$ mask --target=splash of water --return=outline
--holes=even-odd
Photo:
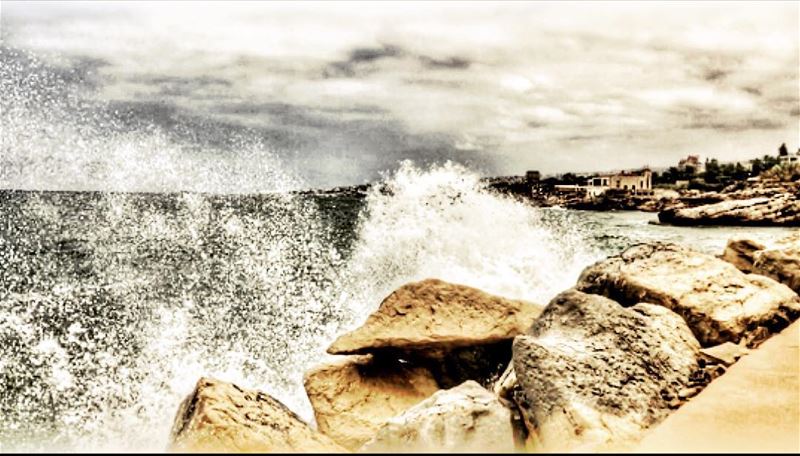
[[[373,187],[367,198],[367,209],[362,215],[358,233],[358,241],[349,263],[350,277],[369,278],[352,287],[358,315],[363,315],[363,308],[373,309],[376,304],[375,297],[384,296],[403,283],[432,277],[476,287],[498,295],[546,304],[555,294],[572,285],[582,269],[601,254],[587,242],[588,235],[576,225],[550,223],[543,218],[540,210],[517,200],[492,193],[485,189],[476,173],[452,162],[422,170],[407,160],[393,176],[387,178],[384,187]]]

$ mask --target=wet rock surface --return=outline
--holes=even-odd
[[[433,279],[429,279],[403,286],[388,296],[362,326],[338,338],[328,349],[329,354],[356,354],[367,353],[382,349],[405,350],[424,350],[432,356],[435,351],[445,352],[460,347],[490,344],[510,339],[526,330],[541,311],[540,307],[531,303],[494,296],[474,288]]]
[[[240,388],[236,385],[208,378],[200,378],[195,389],[181,404],[172,429],[172,443],[169,450],[175,452],[347,452],[325,435],[313,429],[279,401],[262,392]]]
[[[699,367],[697,360],[700,346],[680,316],[663,307],[650,304],[639,304],[626,308],[607,298],[570,290],[555,297],[527,333],[515,339],[513,350],[514,371],[524,396],[517,400],[532,438],[530,449],[545,451],[591,451],[601,449],[620,441],[635,439],[643,430],[667,416],[671,403],[690,382],[690,377]]]

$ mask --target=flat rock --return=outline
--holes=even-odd
[[[690,226],[699,225],[781,226],[800,226],[800,200],[796,195],[788,193],[782,193],[773,196],[744,199],[733,199],[696,207],[667,209],[659,213],[658,217],[661,223]]]
[[[533,451],[600,451],[619,443],[638,439],[643,430],[665,418],[680,392],[686,388],[692,375],[699,367],[697,360],[700,346],[681,317],[664,307],[650,304],[639,304],[626,308],[605,297],[568,290],[553,299],[527,334],[516,338],[513,347],[513,363],[518,383],[523,393],[516,401],[522,413],[531,438],[527,448]]]
[[[531,303],[494,296],[472,287],[449,283],[435,279],[428,279],[420,282],[410,283],[399,288],[386,298],[375,312],[370,315],[362,326],[338,338],[328,349],[329,354],[361,354],[383,349],[407,350],[444,351],[460,347],[489,344],[511,339],[526,330],[541,311],[540,307]]]
[[[457,453],[470,452],[482,453],[513,452],[515,448],[510,412],[496,396],[473,381],[468,381],[454,388],[439,391],[429,398],[388,421],[377,433],[373,439],[368,442],[361,448],[360,452],[408,453],[439,452]]]
[[[304,385],[313,408],[319,430],[347,448],[356,449],[369,440],[386,420],[401,413],[435,393],[439,387],[431,372],[424,367],[391,359],[375,358],[371,355],[348,357],[337,362],[321,366],[305,374]]]
[[[768,452],[797,454],[800,450],[800,355],[798,348],[800,342],[800,322],[796,322],[774,336],[731,367],[726,374],[714,381],[705,389],[648,433],[638,446],[628,449],[637,452],[725,453]]]
[[[170,451],[177,452],[348,452],[344,449],[329,438],[313,429],[279,401],[262,392],[241,388],[236,385],[208,378],[200,378],[193,392],[181,403],[172,429]]]
[[[700,350],[702,357],[710,364],[722,364],[726,366],[732,365],[740,358],[748,354],[751,351],[745,347],[729,342],[724,343],[716,346],[705,348]]]
[[[700,342],[705,346],[717,345],[728,341],[737,342],[744,338],[749,346],[754,346],[770,334],[785,327],[800,314],[800,298],[788,287],[764,276],[743,273],[729,263],[709,255],[697,252],[672,244],[652,243],[632,246],[619,255],[610,257],[586,268],[581,275],[576,288],[582,291],[606,296],[626,306],[644,302],[662,305],[676,312],[684,318]]]

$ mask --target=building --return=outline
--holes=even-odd
[[[800,163],[800,147],[797,152],[793,154],[794,153],[788,153],[779,155],[780,164],[795,164]]]
[[[530,185],[534,185],[539,183],[541,178],[541,173],[537,170],[530,170],[526,172],[526,180]]]
[[[603,194],[609,190],[628,192],[636,194],[647,194],[652,193],[652,173],[650,169],[645,168],[640,170],[628,171],[623,171],[618,173],[598,175],[588,178],[585,185],[556,185],[554,190],[567,193],[584,193],[590,196],[598,196]]]
[[[625,171],[609,176],[609,187],[613,189],[630,191],[633,193],[650,193],[652,190],[652,172],[646,168],[641,170],[631,171]]]
[[[680,160],[677,167],[679,171],[683,172],[687,171],[687,168],[690,168],[694,170],[695,174],[703,173],[705,170],[705,165],[700,159],[699,155],[690,155]]]

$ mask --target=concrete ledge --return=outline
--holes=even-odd
[[[649,432],[634,451],[645,452],[800,452],[800,333],[800,320],[772,337],[729,369],[723,376],[714,381],[696,397],[690,401]]]

